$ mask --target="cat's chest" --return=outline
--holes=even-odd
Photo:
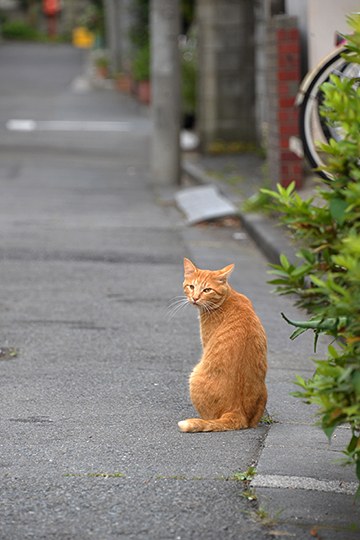
[[[211,322],[206,320],[206,323],[201,322],[200,327],[200,336],[203,348],[204,350],[211,341],[215,341],[219,339],[220,335],[223,334],[222,327],[218,321]]]

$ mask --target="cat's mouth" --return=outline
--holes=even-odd
[[[198,308],[201,308],[203,306],[202,302],[198,299],[193,299],[192,297],[190,300],[190,303],[194,306]]]
[[[198,300],[192,300],[192,305],[196,307],[200,310],[204,311],[209,311],[205,303]]]

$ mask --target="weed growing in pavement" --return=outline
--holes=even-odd
[[[252,466],[250,466],[246,471],[242,472],[235,472],[231,478],[233,480],[239,481],[243,482],[248,485],[253,478],[255,477],[256,473],[256,468]]]
[[[18,356],[19,352],[16,348],[10,347],[0,347],[0,360],[9,360]]]
[[[123,473],[119,472],[110,473],[98,472],[94,472],[92,473],[68,473],[63,476],[67,477],[88,478],[123,478],[127,477]]]
[[[271,424],[277,423],[277,419],[276,421],[271,415],[267,414],[264,414],[260,421],[261,424],[269,425],[273,425]]]
[[[274,526],[277,522],[280,512],[278,512],[275,516],[271,516],[269,512],[264,507],[260,506],[254,512],[253,510],[253,514],[256,519],[260,521],[263,526],[270,527]]]
[[[155,477],[155,480],[188,480],[188,478],[186,476],[182,475],[172,475],[168,476],[164,475],[159,475]],[[193,480],[195,478],[189,478],[189,480]]]
[[[256,469],[254,466],[250,466],[247,470],[236,472],[228,479],[241,483],[243,488],[242,495],[245,499],[251,503],[251,506],[249,512],[250,517],[255,520],[260,522],[263,527],[272,527],[277,523],[281,510],[274,515],[273,515],[262,506],[258,504],[258,497],[255,488],[251,487],[251,482],[254,478],[256,474]],[[277,531],[277,535],[282,535],[285,531]]]
[[[256,501],[257,499],[257,495],[255,489],[250,488],[246,490],[244,490],[241,495],[249,501]]]
[[[235,472],[230,479],[235,481],[242,482],[243,486],[242,496],[249,501],[257,501],[257,496],[255,490],[250,485],[251,480],[253,479],[256,474],[256,469],[254,466],[250,466],[246,471],[240,472]]]

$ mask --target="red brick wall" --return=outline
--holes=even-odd
[[[300,37],[296,18],[283,15],[272,17],[269,23],[267,31],[267,94],[269,110],[268,145],[267,151],[268,173],[272,182],[286,186],[291,182],[295,180],[297,187],[301,186],[303,175],[302,160],[289,150],[289,140],[291,136],[298,136],[299,132],[298,121],[298,112],[294,104],[301,78],[300,69]]]

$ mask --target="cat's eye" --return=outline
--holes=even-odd
[[[205,293],[207,293],[211,292],[212,289],[210,288],[207,288],[203,289],[204,294]]]
[[[194,285],[189,285],[187,286],[191,289],[189,290],[194,290]]]

